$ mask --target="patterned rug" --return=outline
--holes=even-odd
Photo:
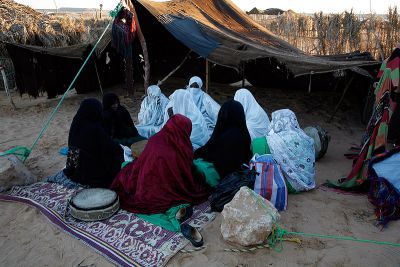
[[[58,226],[66,232],[77,238],[119,266],[162,266],[166,264],[170,258],[189,243],[180,233],[174,233],[140,219],[133,214],[120,209],[115,215],[106,220],[94,222],[85,222],[74,219],[70,215],[64,216],[67,200],[77,191],[57,184],[41,182],[36,184],[24,187],[15,187],[7,194],[0,194],[0,200],[21,202],[38,208],[50,221]],[[201,228],[214,219],[214,214],[211,213],[209,203],[204,203],[195,207],[193,215],[187,223],[197,228]]]

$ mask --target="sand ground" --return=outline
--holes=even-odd
[[[260,250],[254,253],[233,253],[223,252],[223,248],[234,247],[224,241],[220,233],[221,216],[217,215],[217,219],[202,230],[206,249],[190,254],[179,253],[169,261],[168,266],[367,266],[400,266],[400,248],[333,240],[310,238],[302,238],[302,244],[285,243],[283,251],[279,253],[268,249]],[[113,266],[107,260],[74,238],[66,234],[53,225],[36,209],[18,203],[0,202],[0,266]],[[281,213],[281,226],[291,231],[346,236],[400,243],[399,221],[391,223],[382,231],[374,225],[373,207],[365,195],[345,195],[320,187],[312,191],[296,195],[289,195],[288,210]],[[302,127],[318,124],[327,129],[332,137],[328,152],[324,158],[317,163],[317,184],[320,185],[328,179],[335,179],[347,174],[351,168],[351,161],[344,158],[343,154],[352,143],[358,144],[363,132],[363,126],[359,124],[357,111],[349,112],[350,102],[345,103],[348,112],[341,110],[330,124],[326,122],[338,98],[337,93],[287,91],[275,89],[261,89],[253,90],[258,101],[270,112],[282,108],[290,108],[296,113]],[[18,108],[15,112],[11,109],[3,91],[0,95],[0,152],[16,145],[30,146],[38,134],[43,123],[57,103],[58,99],[49,100],[44,97],[30,99],[27,95],[21,96],[14,94],[14,101]],[[71,92],[68,96],[40,142],[27,161],[27,165],[32,172],[42,179],[60,170],[65,165],[65,158],[58,153],[59,149],[67,144],[69,126],[81,100],[87,97],[101,97],[98,91],[83,96]],[[118,86],[112,89],[120,95],[122,101],[135,119],[143,92],[137,92],[134,97],[123,98],[124,92]],[[227,86],[212,84],[210,94],[221,102],[233,96],[234,90]],[[184,84],[183,80],[176,79],[162,87],[167,95]]]

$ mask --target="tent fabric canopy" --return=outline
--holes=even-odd
[[[321,57],[308,55],[275,35],[262,26],[258,24],[231,2],[227,0],[177,0],[162,2],[156,2],[148,0],[137,1],[154,16],[173,36],[190,49],[205,58],[217,64],[238,69],[241,64],[263,58],[274,58],[285,65],[288,70],[295,76],[316,73],[322,73],[345,69],[353,69],[357,67],[380,64],[372,59],[358,58],[340,58],[327,56]]]
[[[5,43],[9,46],[13,46],[21,48],[25,50],[28,50],[32,52],[41,54],[73,59],[84,59],[85,54],[95,43],[87,43],[75,45],[64,47],[45,47],[39,46],[29,45],[14,43]],[[111,40],[111,30],[108,30],[100,41],[95,52],[98,57],[107,47]]]

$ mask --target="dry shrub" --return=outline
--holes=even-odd
[[[322,12],[316,13],[311,16],[292,12],[285,12],[281,15],[275,16],[270,16],[263,14],[249,14],[253,19],[280,37],[307,53],[319,55],[332,55],[336,54],[349,53],[357,50],[370,52],[375,58],[380,59],[389,56],[393,49],[400,40],[400,16],[397,7],[390,7],[386,15],[381,16],[373,14],[362,16],[356,15],[353,11],[345,12],[338,14],[323,14]]]

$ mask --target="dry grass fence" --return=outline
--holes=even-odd
[[[370,52],[377,59],[381,59],[387,57],[400,40],[400,16],[397,7],[390,7],[386,15],[380,15],[372,14],[360,16],[351,11],[338,14],[323,14],[322,12],[311,15],[307,15],[299,14],[289,11],[277,16],[272,16],[260,14],[249,14],[253,19],[280,37],[307,53],[318,55],[330,55],[347,53],[352,52],[357,50]]]
[[[92,42],[97,40],[111,18],[106,16],[102,19],[97,19],[94,13],[68,14],[63,13],[48,15],[39,12],[27,6],[19,4],[11,0],[0,0],[0,64],[5,65],[5,68],[10,88],[15,87],[13,65],[2,42],[7,42],[48,47],[60,47]],[[0,74],[0,89],[4,89],[3,79]]]

